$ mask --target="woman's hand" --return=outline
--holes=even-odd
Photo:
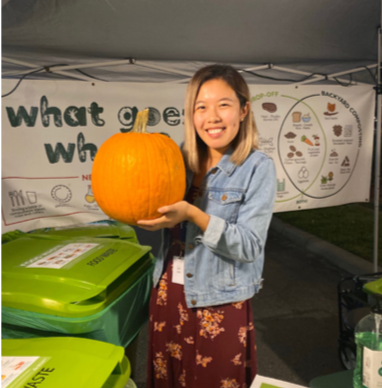
[[[154,220],[138,220],[137,224],[140,228],[151,231],[155,231],[164,228],[171,228],[181,222],[185,221],[189,221],[189,212],[191,205],[185,201],[181,201],[169,206],[162,207],[157,211],[164,215]]]

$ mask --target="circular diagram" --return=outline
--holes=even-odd
[[[290,199],[301,194],[315,199],[326,198],[336,194],[344,188],[350,178],[358,160],[359,148],[359,142],[356,123],[354,118],[348,110],[340,105],[330,103],[327,98],[323,98],[318,95],[312,95],[300,100],[292,97],[284,96],[296,101],[286,115],[281,125],[278,137],[278,154],[281,165],[286,175],[295,189],[290,191]]]

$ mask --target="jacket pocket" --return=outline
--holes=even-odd
[[[235,264],[235,261],[217,255],[217,267],[216,282],[213,282],[216,284],[216,288],[220,290],[231,290],[236,288]]]
[[[237,202],[241,202],[241,201],[243,197],[243,193],[240,191],[233,190],[215,189],[210,189],[208,196],[209,199],[216,203],[225,206],[223,205],[228,205]]]
[[[236,221],[237,216],[240,205],[244,197],[243,191],[237,190],[211,189],[209,189],[208,198],[209,202],[207,212],[222,218],[229,222],[232,222]]]

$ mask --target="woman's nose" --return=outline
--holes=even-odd
[[[220,116],[217,109],[215,108],[210,108],[209,113],[209,121],[212,122],[216,122],[220,121]]]

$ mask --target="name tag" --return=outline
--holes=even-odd
[[[183,285],[184,285],[184,258],[178,256],[174,256],[173,259],[172,278],[172,282],[176,284]]]

